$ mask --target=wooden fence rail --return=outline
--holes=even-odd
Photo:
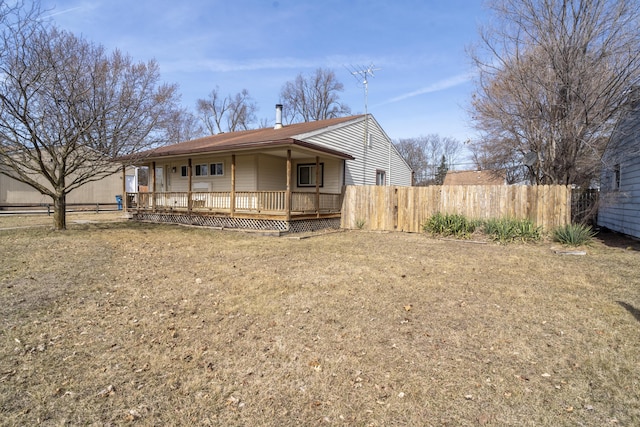
[[[362,227],[369,230],[392,231],[421,232],[423,225],[429,217],[436,213],[460,214],[475,219],[503,218],[529,219],[536,225],[548,231],[555,227],[571,223],[571,187],[557,185],[527,186],[486,185],[488,186],[437,186],[415,187],[371,186],[347,186],[342,207],[342,227],[351,229]]]

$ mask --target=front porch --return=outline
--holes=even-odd
[[[135,220],[146,220],[156,222],[167,222],[214,227],[292,232],[313,231],[326,228],[339,228],[343,193],[268,191],[247,191],[231,192],[126,192],[125,209]]]
[[[123,189],[125,209],[132,219],[159,222],[167,222],[225,228],[287,232],[313,231],[325,228],[340,228],[340,223],[345,177],[345,160],[353,158],[343,153],[293,140],[269,142],[265,147],[244,149],[238,154],[218,148],[214,151],[177,153],[170,156],[158,155],[146,157],[137,163],[149,167],[148,192],[126,190],[126,177],[123,166]]]

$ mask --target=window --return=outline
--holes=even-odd
[[[181,176],[183,177],[187,177],[188,175],[188,167],[186,166],[181,166]]]
[[[214,163],[210,164],[210,175],[213,176],[220,176],[224,175],[224,163],[220,162],[221,163]]]
[[[378,185],[382,186],[386,185],[386,172],[383,170],[377,170],[376,173],[376,185]]]
[[[204,165],[195,165],[195,175],[198,176],[207,176],[208,174],[208,165],[206,164],[202,164]]]
[[[614,172],[613,177],[613,189],[616,190],[620,190],[621,174],[620,164],[615,164],[613,172]]]
[[[316,164],[299,164],[297,167],[297,183],[298,187],[316,187]],[[319,185],[321,188],[323,185],[323,163],[319,163],[320,168],[319,173],[320,180]]]

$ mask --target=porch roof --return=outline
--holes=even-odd
[[[349,116],[319,121],[291,124],[278,129],[268,128],[217,134],[175,144],[160,147],[123,158],[122,160],[132,160],[143,159],[147,160],[194,154],[233,152],[249,150],[273,149],[295,147],[318,152],[335,157],[350,160],[355,159],[350,154],[329,148],[322,145],[310,143],[297,138],[295,136],[321,131],[337,125],[343,124],[360,118],[362,116]]]

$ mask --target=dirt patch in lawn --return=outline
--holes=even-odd
[[[582,256],[556,255],[553,243],[500,245],[443,241],[420,234],[345,232],[295,239],[185,227],[124,222],[72,223],[66,232],[54,232],[45,227],[0,231],[0,425],[128,424],[137,425],[452,425],[636,425],[640,423],[640,325],[637,314],[640,307],[640,252],[597,242]]]

